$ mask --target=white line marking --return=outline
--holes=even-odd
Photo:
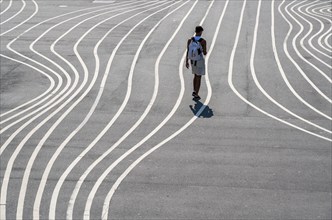
[[[85,91],[83,96],[82,96],[71,105],[52,126],[46,133],[36,147],[33,152],[30,158],[26,167],[22,181],[21,188],[18,201],[17,216],[20,219],[23,214],[24,202],[27,187],[30,173],[34,162],[40,150],[45,142],[55,129],[61,122],[74,108],[86,95],[89,91]],[[53,43],[51,47],[52,52],[60,58],[70,66],[72,66],[70,63],[54,50],[56,44],[65,36],[77,27],[83,23],[96,17],[100,16],[111,12],[107,11],[102,13],[101,13],[88,18],[81,21],[72,27]],[[79,60],[83,67],[84,71],[84,77],[83,81],[81,85],[75,92],[72,96],[73,97],[69,99],[64,103],[69,103],[72,99],[74,97],[82,90],[87,82],[88,78],[88,71],[86,66],[80,56],[78,56]],[[77,48],[78,44],[76,43],[74,47],[75,54],[78,54]],[[78,75],[77,69],[73,67],[73,71]],[[86,32],[82,37],[86,36]],[[96,79],[96,76],[93,77]],[[38,218],[38,216],[35,217]]]
[[[234,45],[232,51],[229,64],[229,69],[228,82],[231,88],[236,95],[244,102],[249,105],[253,108],[262,113],[276,120],[294,128],[322,139],[332,142],[332,139],[319,135],[292,124],[273,115],[261,109],[252,103],[250,102],[240,94],[234,86],[233,83],[233,70],[235,54],[237,49],[240,35],[242,27],[243,19],[244,12],[247,0],[245,0],[243,6],[240,18],[237,32]],[[271,16],[275,17],[274,16],[274,0],[272,2],[272,10]],[[270,26],[274,28],[274,23]]]
[[[127,131],[125,135],[124,135],[100,157],[88,168],[89,172],[85,172],[82,176],[79,181],[83,182],[90,171],[101,161],[115,149],[127,137],[137,128],[147,115],[152,107],[155,100],[157,96],[159,85],[159,63],[162,57],[179,30],[186,18],[183,18],[181,23],[170,38],[159,55],[155,64],[155,85],[153,94],[151,99],[147,107],[142,115],[138,121]],[[103,181],[104,175],[100,176],[90,193],[85,207],[84,216],[85,220],[90,218],[90,211],[93,199],[96,191],[99,187],[97,183],[101,183]],[[166,18],[184,5],[188,3],[187,1],[169,13],[158,22],[150,31],[143,41],[140,46],[140,51],[143,46],[148,38],[153,32],[160,24]],[[124,157],[121,157],[106,170],[103,174],[110,172]],[[136,61],[139,55],[139,51],[137,51],[135,60],[133,61],[132,66],[131,73],[133,74],[134,69]],[[136,148],[143,143],[153,135],[150,135],[141,141],[139,145],[136,146]],[[195,5],[191,6],[194,7]]]
[[[25,144],[34,133],[44,124],[66,105],[70,102],[73,97],[70,98],[56,110],[40,123],[36,127],[30,131],[28,135],[24,137],[11,156],[8,162],[5,172],[1,188],[0,203],[6,203],[7,194],[7,190],[10,176],[12,168],[17,156]],[[71,79],[67,78],[68,82],[65,89],[56,95],[62,97],[58,101],[48,108],[27,122],[13,133],[3,146],[1,146],[0,153],[1,154],[15,136],[25,127],[34,120],[40,115],[41,115],[57,104],[66,97],[61,94],[66,91],[67,87],[70,85]],[[44,34],[39,37],[31,44],[30,49],[51,62],[53,62],[48,58],[37,52],[32,49],[33,45],[44,35],[49,31],[60,24],[66,22],[64,21],[48,29]],[[69,63],[71,67],[76,74],[76,78],[74,84],[70,90],[74,89],[77,83],[78,74],[75,68]],[[1,218],[5,220],[5,212],[6,212],[5,208],[1,207]],[[66,75],[68,76],[67,72],[60,66],[58,64],[54,63],[59,69],[63,70]],[[56,53],[53,47],[53,53]],[[85,14],[74,17],[79,17]],[[67,20],[74,19],[71,18]],[[68,94],[72,91],[69,91]],[[96,10],[99,11],[101,10]],[[92,13],[94,12],[89,12]]]
[[[294,60],[290,54],[289,55],[287,41],[289,37],[289,34],[287,34],[286,38],[284,42],[284,50],[288,58],[293,64],[303,77],[312,87],[315,90],[325,99],[330,103],[332,103],[332,100],[317,87],[310,79],[305,73],[298,63]],[[294,38],[292,40],[292,45],[297,55],[301,58],[301,54],[299,52],[296,47],[296,43],[295,41],[297,37],[298,37],[300,32],[298,32]],[[289,24],[290,28],[289,33],[291,33],[293,29],[293,25],[291,23],[284,15],[281,11],[280,7],[283,3],[279,6],[279,10],[282,16],[286,21]],[[289,15],[289,16],[293,18],[293,20],[296,20],[292,14],[288,11],[288,7],[292,4],[291,3],[286,6],[285,10]],[[301,29],[302,31],[303,27],[301,24]],[[294,6],[293,6],[294,8],[297,4]]]
[[[300,40],[300,44],[303,49],[313,57],[321,63],[331,69],[332,66],[329,64],[325,62],[310,51],[304,46],[304,40],[312,33],[313,29],[313,24],[306,19],[302,16],[295,12],[294,8],[295,6],[291,9],[294,14],[298,16],[304,20],[308,23],[310,28],[309,31],[307,31],[306,35]],[[332,79],[325,74],[322,70],[317,67],[317,66],[310,62],[302,56],[300,52],[298,54],[301,59],[312,67],[328,80],[331,84],[332,83]],[[304,29],[303,25],[296,19],[294,20],[299,24],[301,28],[298,34],[294,37],[293,41],[294,43],[294,47],[296,47],[296,41],[297,39],[303,31]],[[317,49],[310,41],[309,44],[309,45],[318,52],[321,53],[323,53]],[[321,26],[321,28],[314,36],[321,33],[323,31],[324,27],[325,26]],[[297,9],[301,12],[301,10],[304,6],[308,6],[307,5],[303,5]],[[313,3],[309,3],[309,5],[311,4]]]
[[[297,93],[288,80],[286,75],[283,69],[277,53],[277,49],[275,45],[275,35],[273,34],[274,44],[273,46],[275,54],[275,58],[277,62],[280,72],[284,80],[288,87],[292,92],[301,102],[314,111],[324,117],[330,120],[332,120],[332,117],[323,113],[311,105],[307,102]],[[292,30],[291,28],[290,28],[284,40],[283,47],[285,52],[287,56],[290,56],[287,50],[287,42],[289,37]],[[279,11],[285,19],[286,19],[282,13],[280,8],[284,2],[284,0],[279,6]],[[274,15],[274,11],[272,11],[273,14],[271,15]],[[274,28],[274,25],[270,26]],[[272,17],[274,23],[274,16],[273,18]],[[275,32],[274,29],[271,31]]]
[[[58,194],[62,184],[65,179],[65,176],[68,175],[67,171],[70,172],[70,168],[71,169],[76,165],[74,164],[80,160],[76,160],[70,165],[74,165],[73,166],[69,166],[58,182],[52,196],[50,214],[50,219],[51,219],[55,218],[55,214],[56,200],[57,200],[56,198]],[[104,85],[106,82],[107,77],[111,66],[112,61],[115,55],[115,50],[113,50],[112,55],[109,62],[105,72],[104,78],[103,78],[98,95],[99,98],[96,98],[99,100],[103,92]],[[104,38],[113,30],[128,19],[127,19],[124,21],[112,28],[104,37]],[[116,49],[116,51],[119,46],[119,44]]]
[[[49,106],[46,110],[43,111],[33,118],[34,119],[38,118],[40,116],[47,111],[53,107],[67,96],[71,91],[71,89],[68,93],[67,91],[66,96],[61,95],[67,90],[68,86],[67,82],[67,87],[61,91],[62,92],[56,94],[51,101],[50,101],[34,111],[30,113],[8,125],[0,130],[0,134],[2,133],[11,127],[43,109]],[[66,22],[82,16],[101,11],[108,10],[110,9],[108,8],[103,8],[98,10],[79,15],[66,20],[59,23],[50,28],[36,39],[30,46],[30,50],[52,63],[59,68],[62,72],[66,74],[67,79],[70,82],[69,76],[65,70],[60,66],[47,57],[35,51],[33,47],[43,36],[54,28]],[[59,74],[54,71],[47,66],[43,64],[39,63],[39,64],[53,73],[57,76],[59,80],[59,84],[57,88],[53,93],[54,94],[56,93],[62,84],[62,79]],[[78,73],[73,66],[74,65],[68,64],[77,76],[78,78]],[[10,48],[10,47],[13,42],[12,40],[6,47],[15,53],[18,53]],[[1,147],[0,152],[0,156],[2,152],[7,146],[6,144]],[[23,57],[34,62],[36,62],[30,58],[23,55],[20,55]],[[61,99],[56,102],[52,104],[52,102],[53,102],[59,98],[57,97],[61,97]],[[108,13],[110,11],[108,11],[104,13]],[[30,120],[30,124],[32,121],[34,120]],[[26,125],[28,125],[27,122]]]
[[[79,158],[72,163],[70,167],[71,170],[79,160],[93,147],[114,123],[121,114],[124,109],[126,106],[130,96],[131,92],[132,82],[131,83],[133,71],[131,72],[128,78],[127,95],[126,93],[125,99],[116,114],[109,123],[103,130],[89,146],[80,154]],[[131,29],[121,40],[117,45],[117,47],[113,50],[112,55],[110,59],[110,61],[107,66],[107,71],[108,73],[112,63],[115,55],[118,49],[126,38],[130,35],[132,31],[142,23],[148,18],[152,16],[157,13],[153,13],[148,16],[142,20]],[[77,194],[83,181],[82,182],[79,180],[75,187],[74,191],[72,194],[67,211],[67,219],[71,219],[72,217],[73,209],[74,207]],[[122,22],[117,25],[119,25],[136,16],[150,10],[154,8],[160,7],[160,5],[157,6],[152,8],[150,8],[132,16]],[[106,77],[105,76],[104,80],[104,84],[100,87],[103,88],[106,81]],[[163,9],[159,11],[162,11],[172,6],[169,6]],[[163,5],[168,4],[168,2],[161,4]],[[89,171],[84,172],[89,174]]]
[[[310,11],[311,7],[306,9],[307,14],[306,15],[311,17],[320,23],[321,27],[321,29],[324,29],[326,27],[330,27],[327,31],[326,33],[331,33],[332,28],[331,25],[332,21],[331,20],[331,16],[330,16],[327,18],[326,18],[318,13],[317,13],[315,8],[311,10],[313,11],[311,13]],[[326,50],[330,53],[328,54],[322,53],[322,52],[318,50],[316,51],[331,59],[331,50]],[[321,33],[319,32],[316,33],[316,34],[312,36],[309,40],[310,45],[313,45],[312,42],[313,39]],[[322,44],[320,43],[321,37],[322,37],[326,34],[321,34],[321,35],[318,40],[318,44],[323,48],[324,48]],[[323,19],[330,24],[329,26],[324,24],[319,18]]]
[[[94,0],[93,3],[107,3],[108,4],[116,2],[114,1],[99,0]]]
[[[25,59],[30,60],[35,63],[39,65],[45,67],[43,68],[47,68],[49,67],[45,66],[38,62],[33,60],[28,57],[24,56],[24,55],[19,53],[11,48],[10,49],[10,45],[14,43],[20,37],[26,33],[39,26],[45,23],[58,18],[72,14],[85,11],[87,10],[101,8],[106,7],[104,6],[97,6],[99,7],[94,7],[82,9],[57,16],[43,21],[33,26],[26,30],[21,34],[10,42],[7,46],[7,48],[16,54],[20,56]],[[15,110],[22,108],[30,103],[30,101],[28,102],[23,104],[7,112],[1,114],[0,117],[2,117],[10,113]],[[58,79],[60,80],[59,76]],[[51,72],[53,71],[51,70],[50,70]]]
[[[38,12],[38,4],[34,1],[36,0],[32,0],[32,2],[33,2],[35,6],[35,10],[32,15],[28,17],[28,18],[17,25],[6,31],[1,33],[0,36],[2,36],[8,33],[22,25],[28,21],[35,16]]]
[[[8,5],[7,6],[4,10],[0,12],[0,15],[4,14],[5,12],[11,8],[13,0],[10,0]]]
[[[61,144],[57,149],[48,163],[42,176],[41,183],[39,186],[34,204],[34,219],[39,218],[39,210],[41,202],[41,198],[45,187],[48,176],[53,165],[58,156],[66,145],[79,131],[82,127],[86,124],[93,113],[99,101],[100,95],[99,98],[97,98],[86,116],[79,126],[70,134],[68,136]],[[94,55],[96,62],[95,68],[94,77],[88,88],[80,98],[76,101],[74,105],[75,105],[81,101],[91,89],[95,82],[99,72],[100,62],[99,63],[98,50],[99,46],[102,42],[102,41],[107,36],[104,36],[97,44],[94,49]],[[77,42],[75,47],[76,49],[78,45],[85,35],[101,24],[111,19],[120,15],[129,12],[127,11],[114,15],[100,22],[94,26],[87,32],[83,35],[81,39]],[[83,66],[85,65],[78,52],[75,48],[75,53],[79,59]],[[49,219],[55,219],[55,213],[53,217]],[[137,9],[132,9],[135,10]]]
[[[23,0],[21,0],[22,4],[22,6],[18,12],[17,12],[13,15],[7,19],[1,22],[0,25],[2,25],[13,19],[21,13],[24,9],[26,5],[26,2]],[[2,34],[0,35],[1,37],[2,35]]]
[[[2,54],[0,54],[0,56],[13,61],[19,63],[37,71],[38,72],[39,72],[50,80],[50,85],[48,89],[43,93],[37,97],[25,103],[24,106],[29,104],[34,102],[39,99],[43,97],[46,96],[41,102],[40,103],[48,99],[52,96],[52,94],[45,96],[50,93],[54,87],[55,85],[55,80],[43,71],[29,64],[7,56]],[[16,114],[11,117],[7,118],[4,120],[0,120],[0,124],[2,124],[16,117],[21,114]],[[19,109],[23,107],[23,106],[19,106],[5,113],[8,114]],[[27,110],[29,110],[34,106],[30,107]],[[26,110],[25,110],[21,111],[24,113]]]
[[[132,170],[143,160],[152,153],[184,131],[187,128],[197,119],[204,110],[208,104],[211,98],[212,94],[212,90],[210,82],[208,76],[208,65],[207,66],[206,73],[205,77],[208,91],[207,97],[203,105],[199,110],[194,117],[193,117],[182,127],[177,131],[154,147],[145,153],[130,165],[121,175],[116,181],[107,195],[104,202],[102,216],[103,220],[107,219],[109,214],[108,214],[111,201],[114,194],[117,189],[121,183]],[[171,112],[168,116],[164,121],[166,122],[175,112],[179,106],[183,96],[184,92],[184,86],[183,71],[184,61],[186,53],[184,53],[180,62],[179,69],[179,74],[181,81],[181,90],[176,104]],[[211,44],[211,48],[209,52],[206,57],[206,62],[208,63],[209,57],[213,50],[221,25],[224,16],[228,5],[229,1],[227,0],[224,7],[223,11],[221,15]],[[155,130],[159,130],[164,124],[160,124]],[[207,10],[206,16],[202,19],[201,24],[202,25],[208,13]],[[153,135],[155,133],[154,131],[150,133]],[[135,150],[133,147],[131,151]],[[137,144],[142,144],[141,142]]]
[[[332,134],[332,132],[328,129],[322,127],[306,119],[305,119],[294,113],[282,105],[270,96],[262,86],[258,80],[256,73],[254,62],[257,43],[257,39],[259,24],[261,5],[261,0],[259,0],[258,5],[258,7],[256,15],[256,24],[255,24],[253,40],[250,59],[250,68],[253,79],[256,85],[263,94],[272,102],[280,108],[286,112],[299,119],[306,123],[307,123],[328,133]],[[273,40],[273,43],[275,43],[274,35],[274,31],[272,31],[273,35],[271,36]],[[275,54],[276,50],[275,44],[272,45]],[[274,23],[271,24],[271,29],[274,29]],[[278,59],[278,67],[281,66],[281,65]],[[276,53],[275,56],[277,56]]]

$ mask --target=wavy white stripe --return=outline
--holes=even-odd
[[[326,34],[322,34],[317,40],[319,45],[324,49],[326,48],[321,44],[321,39],[326,35],[331,33],[332,29],[331,24],[332,24],[331,17],[331,13],[329,17],[327,17],[327,18],[316,12],[316,8],[314,8],[311,10],[308,8],[306,11],[311,17],[320,23],[321,27],[325,27],[325,26],[329,29],[324,33]],[[332,50],[326,49],[329,53],[329,54],[324,53],[320,51],[321,52],[317,51],[320,53],[330,59],[331,59],[332,56],[331,51]],[[317,36],[319,35],[317,33],[311,37],[309,41],[309,43],[312,43],[313,39]],[[321,21],[325,21],[324,20],[330,24],[329,26],[323,25],[325,24]]]
[[[47,132],[38,144],[30,158],[24,173],[23,179],[19,196],[19,200],[17,212],[18,213],[17,218],[20,219],[23,213],[24,201],[28,181],[32,166],[40,150],[48,138],[56,128],[63,120],[74,108],[88,93],[87,89],[84,93],[84,96],[82,96],[70,106],[52,126]],[[52,49],[56,55],[70,65],[69,61],[68,61],[55,51],[54,48],[57,42],[63,37],[80,25],[85,22],[96,17],[111,12],[105,12],[88,18],[81,21],[75,25],[71,28],[63,35],[52,44]],[[71,97],[75,97],[83,88],[87,82],[88,78],[88,70],[81,57],[78,55],[79,60],[83,67],[84,71],[84,78],[80,88],[75,91],[75,94]],[[77,48],[78,44],[76,43],[74,47],[75,54],[78,54]],[[86,33],[82,36],[84,37],[89,33]],[[84,38],[80,38],[79,42],[80,41]],[[72,100],[70,98],[67,102]],[[95,77],[94,82],[97,76],[93,76]],[[75,70],[78,74],[76,68]],[[90,88],[93,86],[91,84]],[[149,6],[151,5],[149,2]]]
[[[26,19],[17,25],[8,30],[4,32],[1,32],[0,36],[2,36],[16,29],[27,22],[28,21],[30,20],[38,13],[39,9],[38,5],[35,0],[32,0],[33,4],[34,4],[35,8],[34,12]]]
[[[48,163],[43,174],[37,193],[36,198],[34,205],[34,219],[39,219],[39,210],[41,202],[41,198],[45,187],[48,176],[53,165],[55,161],[63,149],[66,145],[80,130],[88,121],[92,115],[96,108],[97,104],[98,104],[102,93],[99,92],[98,96],[91,108],[89,112],[79,126],[75,128],[73,132],[68,135],[64,142],[62,142]],[[100,62],[99,64],[98,50],[99,46],[106,37],[106,34],[101,41],[100,39],[94,49],[94,56],[96,61],[96,65],[93,79],[88,88],[84,93],[75,103],[75,105],[79,103],[87,94],[91,89],[95,82],[99,72]],[[76,44],[76,48],[83,37],[95,28],[101,24],[105,22],[122,14],[127,13],[136,9],[126,11],[112,16],[100,22],[87,31],[81,39]],[[77,56],[81,59],[79,53],[76,51]],[[99,88],[103,88],[102,86]],[[82,62],[84,61],[79,61]]]
[[[141,156],[130,165],[121,175],[112,186],[106,197],[104,202],[102,215],[102,219],[108,219],[110,205],[113,196],[118,187],[131,171],[142,161],[148,156],[157,150],[161,147],[168,142],[173,139],[187,128],[198,118],[207,106],[211,98],[212,94],[212,88],[209,80],[208,73],[208,66],[207,64],[206,74],[205,78],[208,92],[207,97],[202,106],[198,111],[195,116],[190,119],[187,123],[174,133],[152,148]],[[169,118],[173,115],[179,106],[184,94],[184,86],[183,69],[185,57],[186,53],[184,53],[181,60],[179,67],[179,73],[181,84],[181,90],[176,104],[168,116],[164,121],[167,122]],[[218,24],[212,41],[210,50],[206,57],[206,62],[208,65],[210,55],[213,51],[224,16],[228,5],[229,1],[227,0],[218,22]],[[158,129],[165,124],[162,122],[149,136],[154,134],[156,130],[160,130]],[[209,11],[208,10],[206,14],[201,21],[201,25],[203,24],[207,15]],[[136,149],[133,146],[124,156],[129,153]],[[137,145],[143,144],[141,142],[145,143],[145,138]]]
[[[51,204],[50,215],[50,219],[56,218],[55,217],[55,211],[57,198],[58,194],[63,182],[70,171],[80,159],[80,157],[73,161],[73,162],[62,175],[59,180],[52,195]],[[105,73],[103,77],[97,97],[89,114],[93,112],[101,97],[103,93],[105,84],[109,73],[110,68],[116,52],[122,43],[120,42],[115,49],[114,49],[107,65]],[[140,12],[135,15],[125,20],[118,24],[106,33],[103,38],[100,42],[104,39],[117,27],[121,25],[121,24],[143,12]],[[64,146],[62,143],[61,148],[61,150]],[[100,139],[102,135],[99,135]],[[96,50],[99,46],[94,49]],[[57,154],[59,153],[58,151]]]
[[[312,53],[305,47],[304,46],[304,40],[312,33],[313,29],[313,25],[310,21],[306,19],[298,13],[297,14],[293,8],[292,11],[292,12],[299,17],[304,20],[308,23],[310,27],[310,31],[301,39],[300,44],[301,42],[301,47],[313,57],[321,63],[326,66],[330,69],[332,68],[331,64],[324,61]],[[321,25],[321,26],[320,30],[310,37],[309,43],[310,47],[314,49],[314,50],[322,55],[327,56],[328,58],[332,58],[324,53],[315,47],[312,43],[312,39],[321,34],[325,27],[325,25],[320,20],[316,19]],[[322,71],[319,70],[319,68],[313,65],[310,65],[313,67],[325,77],[331,84],[332,82],[332,80],[324,73],[323,75]],[[314,17],[304,13],[301,9],[305,6],[307,6],[308,5],[304,5],[300,7],[299,7],[298,11],[310,17],[315,19]],[[322,47],[321,43],[318,40],[319,45]],[[301,23],[296,20],[296,21],[299,25]],[[314,6],[318,5],[316,4],[312,5]],[[313,3],[309,3],[309,5],[311,4]],[[307,63],[309,63],[308,60]]]
[[[134,73],[132,68],[131,70],[128,79],[127,92],[124,100],[118,111],[115,116],[105,128],[92,143],[87,147],[85,151],[81,153],[79,157],[82,158],[100,139],[106,132],[114,123],[121,114],[126,106],[129,100],[131,94],[132,84],[133,73]],[[67,218],[71,220],[76,197],[82,183],[81,178],[80,178],[77,183],[70,199],[69,205],[67,211]],[[138,23],[122,38],[120,42],[117,46],[116,50],[114,50],[112,55],[116,53],[122,42],[130,35],[132,31],[149,18],[158,13],[172,6],[177,3],[175,3],[162,9],[157,11],[157,12],[152,13],[143,19]],[[90,167],[84,172],[83,176],[85,176],[85,174],[90,172]],[[138,60],[137,59],[139,54],[136,54],[134,59]]]
[[[303,77],[312,87],[319,94],[330,103],[332,103],[332,100],[315,85],[306,74],[299,64],[299,63],[295,61],[295,58],[294,58],[289,54],[287,41],[289,37],[289,35],[288,34],[285,40],[284,47],[284,48],[286,55]],[[301,55],[296,46],[296,40],[303,30],[303,25],[297,21],[297,19],[290,13],[288,9],[292,4],[293,3],[289,3],[285,8],[286,13],[294,20],[300,25],[300,30],[295,36],[292,40],[292,46],[298,57],[304,61],[306,61],[302,55]],[[293,29],[293,25],[292,24],[284,15],[281,11],[281,5],[286,1],[283,1],[279,8],[279,10],[285,20],[286,20],[290,27],[290,29],[289,33],[291,33]],[[302,2],[300,2],[292,6],[291,11],[292,11],[294,10],[292,9]]]
[[[234,45],[231,54],[229,63],[228,78],[228,83],[231,88],[236,95],[244,102],[253,108],[269,117],[270,117],[276,120],[289,126],[309,134],[328,141],[332,143],[332,139],[323,136],[307,130],[288,122],[273,115],[263,110],[255,105],[249,101],[239,93],[239,92],[235,87],[233,83],[233,77],[234,61],[236,52],[238,45],[240,34],[241,33],[244,14],[245,9],[247,2],[247,0],[245,0],[242,7],[241,14],[239,21],[237,32]],[[274,0],[273,0],[271,5],[272,9],[271,8],[272,23],[271,27],[273,31],[274,29]],[[274,38],[274,33],[272,37]],[[258,12],[257,15],[258,17]]]
[[[48,115],[46,119],[41,122],[24,137],[24,138],[17,147],[14,152],[11,156],[7,165],[1,188],[1,193],[0,197],[1,201],[1,205],[6,203],[7,191],[10,175],[14,162],[16,158],[26,142],[30,139],[30,137],[50,119],[58,112],[63,108],[75,97],[79,90],[77,90],[74,95],[67,100],[56,110]],[[61,95],[66,91],[70,84],[71,80],[67,72],[60,66],[52,61],[48,58],[41,54],[40,55],[43,57],[53,63],[61,69],[63,70],[67,77],[68,82],[64,90],[57,94],[61,98],[55,102],[52,106],[46,109],[30,120],[14,132],[1,148],[1,154],[15,136],[34,120],[44,113],[45,113],[51,108],[62,101],[76,86],[78,82],[78,73],[74,66],[67,61],[76,75],[74,83],[66,95]],[[1,217],[5,220],[5,206],[1,206]],[[64,22],[61,22],[47,30],[47,32],[59,25]],[[56,54],[54,50],[55,43],[53,43],[51,47],[52,52]],[[21,219],[21,210],[18,214],[18,219]],[[38,41],[43,35],[42,34],[32,45]],[[63,33],[62,37],[65,35]],[[30,48],[33,49],[31,45]],[[35,51],[38,55],[39,53]],[[83,88],[83,85],[80,86]],[[67,20],[71,20],[71,18]],[[75,16],[80,17],[81,16]],[[108,9],[103,9],[106,10]],[[19,201],[22,202],[24,201]]]
[[[57,88],[53,93],[56,94],[49,102],[43,105],[37,109],[24,116],[8,125],[0,130],[0,134],[16,124],[33,115],[39,112],[43,109],[46,109],[34,117],[26,123],[24,127],[51,109],[59,103],[66,98],[73,89],[69,90],[64,96],[63,94],[68,88],[69,84],[71,80],[70,76],[64,68],[47,57],[34,50],[34,45],[45,35],[53,29],[58,26],[73,19],[93,13],[102,11],[106,10],[105,13],[109,13],[109,8],[104,8],[99,10],[81,14],[61,22],[53,26],[41,35],[30,45],[30,49],[38,55],[39,55],[46,60],[50,62],[60,69],[65,75],[67,80],[67,87],[60,92],[56,93],[62,84],[62,79],[59,74],[43,64],[40,64],[44,67],[55,74],[58,78],[60,83]],[[68,65],[72,69],[76,76],[75,83],[77,83],[78,79],[78,73],[74,66],[70,63],[68,61],[64,60]],[[71,29],[61,36],[56,42],[52,44],[51,50],[55,55],[54,48],[57,41],[58,41],[71,31],[71,30],[75,28],[71,28]],[[10,46],[11,44],[6,46],[11,50]],[[32,58],[25,57],[30,60]],[[44,120],[44,123],[48,122]],[[0,155],[2,151],[1,149]],[[59,99],[57,98],[62,97]]]
[[[4,14],[6,12],[11,8],[13,0],[9,0],[9,4],[7,6],[4,10],[0,12],[0,15]]]
[[[26,60],[28,60],[32,61],[40,66],[41,66],[47,69],[49,67],[47,67],[39,62],[36,61],[31,59],[28,57],[16,51],[10,47],[13,44],[21,37],[25,34],[29,32],[35,28],[50,21],[69,15],[93,9],[102,8],[106,6],[99,6],[97,7],[87,8],[67,13],[54,17],[47,19],[33,26],[26,30],[21,34],[7,44],[7,48],[14,53],[23,58]],[[33,100],[27,102],[7,112],[1,114],[0,117],[4,117],[6,115],[15,111],[23,108],[33,102],[41,98],[43,96],[39,96],[41,97],[38,97]],[[19,115],[23,113],[18,114]]]
[[[284,38],[283,48],[285,53],[289,60],[291,60],[297,69],[306,80],[317,92],[319,91],[322,93],[316,85],[308,78],[304,72],[294,60],[290,55],[288,51],[288,43],[287,43],[291,32],[292,32],[293,27],[289,20],[287,19],[281,11],[281,8],[283,4],[285,1],[283,1],[279,6],[278,8],[279,12],[285,20],[286,20],[290,27],[285,39]],[[286,76],[286,73],[285,75],[283,70],[281,73],[282,73],[283,78],[286,83],[288,87],[297,98],[304,104],[317,113],[326,118],[330,120],[332,120],[332,118],[324,113],[320,111],[303,99],[294,89],[289,82]],[[324,93],[323,95],[326,97]]]
[[[7,19],[1,22],[0,25],[2,25],[13,19],[19,15],[24,9],[26,6],[26,2],[23,0],[21,0],[22,4],[22,5],[19,11],[17,12],[13,15]],[[0,37],[2,35],[1,33]]]
[[[252,46],[250,60],[250,68],[253,79],[256,85],[259,89],[264,95],[266,97],[272,102],[280,108],[291,115],[304,122],[322,130],[328,133],[332,134],[332,132],[328,129],[322,127],[294,113],[284,106],[282,105],[269,95],[260,83],[257,77],[254,63],[257,44],[257,39],[259,24],[261,1],[259,1],[258,6],[255,29],[254,28],[254,33]],[[273,39],[273,51],[276,53],[275,39]],[[278,66],[280,67],[281,66],[280,62],[278,62]],[[276,55],[275,53],[275,57],[278,57],[277,53]],[[274,31],[273,33],[273,38],[274,36]]]

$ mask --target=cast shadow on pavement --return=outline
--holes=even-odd
[[[201,108],[203,105],[203,103],[198,100],[196,100],[192,99],[197,103],[193,106],[194,105],[189,105],[190,108],[194,115],[198,117],[207,118],[211,118],[214,114],[213,115],[213,111],[209,106],[205,106],[204,110],[199,114],[199,112]],[[197,115],[198,114],[200,115]]]

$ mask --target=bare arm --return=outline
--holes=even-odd
[[[191,41],[191,39],[188,39],[187,43],[186,56],[186,68],[189,68],[189,63],[188,54],[189,50],[188,52],[189,45]]]
[[[203,54],[206,55],[207,53],[207,44],[205,40],[202,40],[201,44],[203,49]]]

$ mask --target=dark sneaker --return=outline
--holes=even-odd
[[[201,99],[199,95],[195,94],[197,93],[195,92],[192,93],[193,99],[194,100],[200,100]]]

